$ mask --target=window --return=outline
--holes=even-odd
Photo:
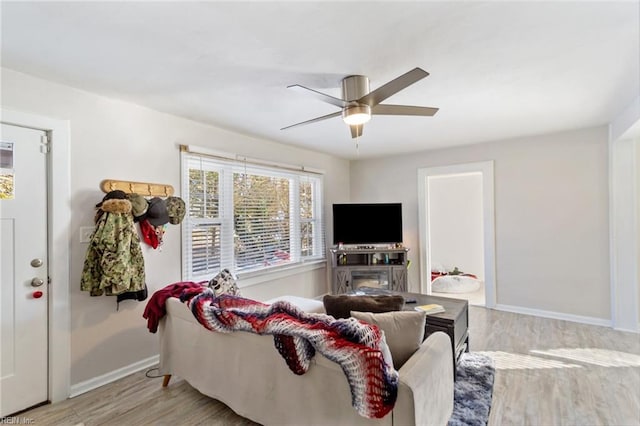
[[[209,279],[223,268],[227,268],[236,274],[268,270],[282,266],[299,264],[306,261],[324,259],[324,230],[321,211],[322,177],[317,174],[263,166],[183,152],[183,193],[188,212],[183,222],[183,274],[185,279],[195,281]]]

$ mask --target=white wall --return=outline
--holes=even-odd
[[[609,143],[610,186],[611,190],[610,195],[611,232],[610,239],[612,269],[611,273],[612,281],[611,289],[612,299],[612,319],[614,328],[629,331],[638,331],[639,306],[637,305],[638,297],[638,255],[636,226],[638,221],[637,214],[637,203],[638,197],[636,185],[637,176],[635,161],[637,156],[635,152],[635,143],[633,139],[620,139]]]
[[[401,201],[403,206],[404,240],[414,264],[409,270],[409,286],[414,291],[419,291],[419,261],[417,189],[417,168],[494,160],[496,228],[496,296],[498,304],[610,320],[610,299],[608,239],[608,212],[607,127],[598,127],[539,136],[534,136],[386,158],[354,161],[351,167],[351,193],[353,202],[368,202]]]
[[[431,251],[431,261],[434,268],[441,264],[448,272],[457,266],[460,271],[473,274],[484,280],[483,232],[482,213],[482,177],[480,173],[470,174],[429,177],[428,182],[429,204],[429,235]]]
[[[638,192],[640,188],[640,155],[637,151],[640,147],[640,94],[610,122],[609,134],[610,202],[610,227],[611,231],[610,242],[612,267],[611,272],[613,326],[617,329],[640,332],[640,268],[639,264],[640,248],[640,196]]]
[[[172,184],[179,196],[180,190],[180,165],[179,144],[192,144],[282,163],[301,164],[326,171],[324,198],[327,206],[349,199],[349,162],[330,156],[246,136],[155,111],[132,104],[88,93],[1,68],[1,107],[70,121],[71,141],[71,168],[70,279],[71,295],[71,384],[77,384],[153,356],[158,352],[157,335],[148,333],[142,314],[145,302],[124,301],[117,313],[115,297],[90,297],[88,293],[80,291],[80,278],[87,246],[79,242],[79,227],[93,225],[94,206],[104,195],[99,189],[100,182],[106,178]],[[162,250],[144,249],[147,282],[150,292],[180,280],[180,226],[169,226]],[[326,270],[323,268],[243,289],[245,296],[265,299],[283,294],[313,296],[327,292]],[[328,220],[327,235],[331,235],[331,224]],[[324,212],[330,216],[330,207]]]
[[[636,219],[637,217],[636,229],[637,233],[636,250],[637,257],[636,264],[637,277],[636,284],[638,300],[637,308],[638,314],[638,330],[640,330],[640,137],[634,140],[636,157],[635,160],[636,184]]]

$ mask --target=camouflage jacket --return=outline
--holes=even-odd
[[[81,279],[81,290],[90,291],[91,296],[110,295],[117,295],[122,293],[142,290],[145,286],[145,280],[144,261],[140,245],[140,239],[135,229],[131,212],[131,205],[128,200],[112,199],[104,202],[101,207],[103,213],[99,215],[96,224],[96,228],[92,236],[87,252]]]

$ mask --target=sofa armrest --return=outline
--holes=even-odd
[[[393,412],[394,420],[394,425],[429,425],[442,426],[447,424],[453,410],[454,392],[453,365],[453,357],[449,335],[442,332],[435,332],[429,336],[407,362],[399,369],[399,377],[398,398]]]
[[[286,301],[299,308],[303,311],[309,313],[326,313],[323,302],[320,300],[288,295],[284,295],[273,298],[263,302],[267,304],[272,304],[277,301]]]

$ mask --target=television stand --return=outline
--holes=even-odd
[[[356,291],[360,287],[371,287],[402,292],[407,292],[408,248],[383,248],[371,246],[356,246],[352,248],[330,248],[332,267],[332,286],[331,290],[334,295]]]

